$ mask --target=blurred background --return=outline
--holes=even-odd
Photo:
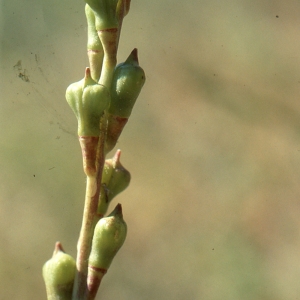
[[[124,20],[118,58],[120,62],[124,61],[134,47],[138,47],[140,64],[146,72],[147,80],[128,124],[118,143],[122,151],[122,163],[132,174],[131,186],[113,201],[111,210],[118,201],[123,205],[124,217],[128,225],[128,236],[102,283],[98,299],[131,299],[276,300],[298,299],[300,292],[299,278],[300,274],[300,84],[300,2],[295,0],[239,0],[133,1],[130,12]],[[81,223],[85,185],[79,145],[76,136],[77,126],[75,118],[64,98],[66,88],[70,83],[80,80],[88,63],[86,55],[86,25],[83,1],[36,0],[18,1],[0,0],[0,126],[1,130],[0,151],[0,299],[47,299],[41,273],[42,266],[52,255],[55,242],[60,240],[68,254],[76,256],[76,244]]]

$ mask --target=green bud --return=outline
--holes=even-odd
[[[66,99],[68,103],[74,112],[77,118],[78,122],[78,136],[100,136],[100,121],[104,111],[108,107],[110,98],[108,89],[102,85],[98,84],[91,78],[90,69],[86,68],[85,78],[78,82],[72,84],[67,88],[66,95]]]
[[[117,28],[118,26],[117,12],[117,7],[119,0],[85,0],[86,3],[91,7],[94,12],[95,16],[95,23],[96,29],[97,31],[104,30],[111,28]]]
[[[102,273],[109,268],[114,257],[123,244],[125,240],[127,232],[127,226],[123,218],[122,212],[122,208],[121,204],[118,204],[112,213],[107,217],[100,219],[95,227],[92,245],[91,253],[89,259],[89,269],[100,270]]]
[[[74,259],[69,255],[64,252],[61,244],[57,241],[55,248],[52,258],[45,263],[43,267],[43,276],[46,287],[47,295],[47,300],[70,300],[72,296],[73,285],[76,271],[76,264]]]
[[[137,49],[134,49],[129,56],[125,62],[118,65],[115,69],[113,76],[111,90],[111,100],[110,105],[108,111],[111,114],[116,116],[128,118],[130,115],[136,100],[145,82],[145,74],[143,70],[139,65],[137,53]]]
[[[121,150],[117,150],[116,153],[112,159],[107,159],[105,162],[102,175],[102,180],[100,196],[98,207],[98,215],[104,215],[106,212],[110,202],[115,196],[124,190],[128,187],[131,179],[131,176],[128,170],[124,168],[120,161]]]

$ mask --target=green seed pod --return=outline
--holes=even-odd
[[[107,217],[100,219],[95,227],[92,245],[91,253],[89,259],[89,268],[94,270],[99,269],[103,274],[103,270],[107,270],[116,254],[123,244],[125,240],[127,232],[127,226],[123,218],[122,212],[122,208],[121,204],[118,204],[112,213]]]
[[[86,3],[91,7],[94,12],[95,16],[95,20],[96,30],[98,31],[107,29],[112,28],[117,28],[118,26],[118,21],[116,11],[119,0],[85,0]]]
[[[57,241],[55,248],[52,258],[45,263],[43,267],[43,276],[46,287],[47,295],[47,300],[70,300],[72,296],[73,285],[75,276],[76,268],[76,264],[74,259],[69,255],[64,252],[61,244]]]
[[[112,159],[107,159],[104,166],[102,176],[102,181],[101,188],[100,197],[98,205],[98,215],[103,216],[106,212],[111,201],[115,196],[124,190],[128,187],[131,179],[131,176],[128,170],[124,168],[120,161],[121,150],[118,150]]]
[[[78,120],[78,136],[100,136],[100,120],[102,116],[104,111],[108,106],[110,97],[107,88],[97,83],[91,78],[90,69],[86,68],[85,78],[78,82],[72,84],[67,88],[66,95],[66,99],[68,103],[74,112]]]
[[[115,69],[112,82],[111,91],[111,100],[108,112],[113,115],[121,117],[128,118],[130,115],[136,100],[145,82],[145,74],[143,70],[139,65],[137,51],[137,49],[134,49],[129,56],[125,62],[118,65]]]

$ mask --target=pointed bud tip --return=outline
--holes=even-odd
[[[61,241],[60,243],[59,241],[55,243],[55,247],[54,249],[53,256],[57,254],[58,252],[62,252],[66,253],[65,252],[62,246]]]
[[[130,63],[135,65],[139,65],[138,54],[138,49],[136,48],[134,48],[126,60],[125,63]]]
[[[85,80],[92,78],[91,77],[91,72],[89,67],[86,67],[85,72]]]
[[[123,206],[119,203],[118,203],[113,211],[111,212],[110,216],[113,216],[123,218],[122,207]]]
[[[113,157],[113,165],[115,168],[117,164],[120,164],[120,161],[121,151],[122,150],[118,149]]]

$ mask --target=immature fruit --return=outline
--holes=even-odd
[[[122,208],[120,204],[118,204],[112,213],[107,217],[100,219],[97,224],[95,228],[94,233],[91,253],[89,259],[89,268],[96,269],[107,270],[109,267],[114,257],[123,244],[125,240],[127,232],[127,226],[123,218],[122,212]]]
[[[130,115],[136,100],[145,82],[145,74],[143,69],[139,65],[137,51],[137,49],[134,49],[129,56],[125,62],[120,64],[115,68],[111,89],[111,100],[108,112],[113,115],[119,117],[128,118]]]
[[[131,180],[131,176],[128,170],[124,168],[120,161],[121,150],[118,150],[112,159],[106,159],[103,170],[102,175],[101,189],[99,202],[98,207],[98,214],[101,216],[105,214],[110,203],[113,198],[127,188]]]
[[[64,252],[61,244],[57,241],[55,248],[52,258],[45,263],[43,267],[43,276],[46,287],[47,295],[47,300],[70,300],[72,295],[73,285],[75,276],[76,268],[76,264],[74,259],[69,255]]]
[[[100,136],[100,120],[102,116],[104,111],[108,107],[110,98],[108,89],[102,85],[98,84],[91,78],[90,69],[86,68],[85,78],[78,82],[72,84],[67,88],[66,95],[66,99],[76,116],[78,121],[78,136]]]

